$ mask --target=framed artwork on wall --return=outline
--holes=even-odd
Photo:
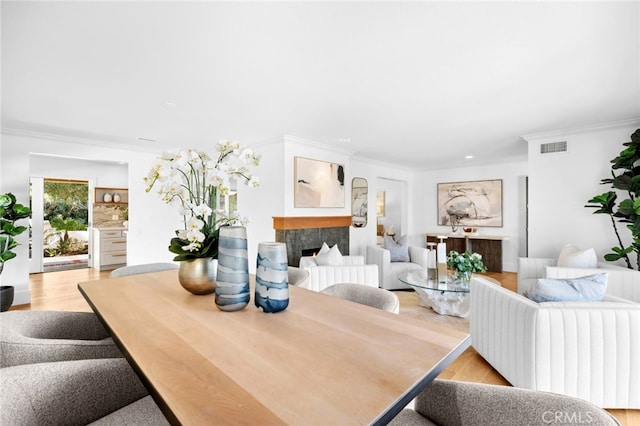
[[[310,159],[302,157],[294,157],[294,207],[310,207],[315,208],[334,207],[343,208],[345,205],[345,190],[344,186],[345,176],[345,170],[344,165],[336,163]]]
[[[502,227],[502,179],[486,180],[448,183],[437,183],[438,225],[442,226],[446,225],[480,227]]]

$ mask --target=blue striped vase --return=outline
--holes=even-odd
[[[233,311],[240,310],[246,307],[250,299],[250,293],[246,228],[241,226],[222,226],[219,231],[218,263],[217,276],[217,283],[215,291],[215,302],[217,307],[224,311]]]
[[[288,268],[286,244],[282,243],[269,242],[258,244],[255,295],[254,300],[256,307],[262,308],[265,313],[272,313],[281,311],[287,308],[289,301],[288,278]]]

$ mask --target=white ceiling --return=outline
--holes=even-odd
[[[521,135],[640,117],[640,2],[598,2],[298,2],[15,2],[1,1],[2,28],[2,124],[5,131],[41,132],[159,151],[167,147],[206,146],[224,137],[252,144],[287,134],[338,147],[361,157],[423,169],[526,159],[526,145]],[[463,155],[474,154],[476,159],[464,164]],[[138,142],[137,137],[154,139],[158,142]]]

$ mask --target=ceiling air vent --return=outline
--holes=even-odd
[[[567,152],[567,141],[561,141],[559,142],[545,143],[540,145],[540,153],[543,154],[558,153],[563,152]]]

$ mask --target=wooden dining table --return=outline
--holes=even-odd
[[[290,303],[286,310],[276,313],[264,313],[250,302],[249,306],[236,312],[223,312],[216,307],[213,295],[199,296],[189,293],[180,286],[176,270],[78,283],[78,288],[110,333],[171,424],[193,425],[210,424],[256,424],[342,425],[385,424],[400,411],[445,368],[470,345],[470,336],[466,333],[290,285]]]

